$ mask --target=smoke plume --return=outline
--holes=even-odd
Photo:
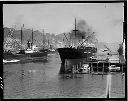
[[[88,42],[93,43],[97,42],[96,35],[96,34],[93,30],[91,26],[89,26],[85,20],[80,20],[78,21],[77,19],[76,26],[76,30],[77,30],[75,35],[75,32],[73,30],[75,29],[75,25],[74,24],[74,29],[69,33],[70,39],[75,39],[79,40],[86,39],[87,41]]]

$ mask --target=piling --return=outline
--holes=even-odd
[[[97,63],[97,73],[98,71],[98,61]]]
[[[123,63],[122,65],[122,74],[123,72]]]
[[[69,60],[65,59],[65,74],[67,72],[68,68],[68,61]]]
[[[78,73],[78,64],[76,64],[76,69]]]
[[[80,69],[82,66],[81,61],[80,63]]]
[[[102,74],[103,77],[104,71],[104,66],[105,66],[103,62]]]

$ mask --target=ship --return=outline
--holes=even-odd
[[[88,46],[87,44],[86,47],[84,43],[88,40],[86,39],[83,37],[82,36],[83,42],[76,47],[73,47],[73,45],[69,46],[71,47],[67,47],[59,48],[57,49],[61,59],[63,65],[64,62],[65,64],[65,59],[85,59],[86,61],[90,61],[90,59],[91,57],[96,55],[97,51],[97,48],[93,45],[89,45],[87,42]],[[76,36],[76,31],[78,31],[76,28],[76,17],[75,19],[75,30],[73,30],[75,33]],[[64,34],[66,38],[67,39],[66,35]]]
[[[48,49],[45,49],[43,46],[43,49],[38,49],[40,48],[36,47],[37,46],[33,44],[33,29],[32,32],[32,42],[28,41],[27,44],[27,48],[26,49],[22,48],[22,42],[23,44],[22,40],[23,42],[22,37],[23,37],[22,26],[21,29],[21,49],[19,49],[19,51],[14,53],[10,52],[12,51],[4,52],[3,56],[4,55],[3,59],[6,60],[10,59],[8,60],[13,59],[23,60],[32,59],[39,59],[39,58],[43,59],[47,59]]]

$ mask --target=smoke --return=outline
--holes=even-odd
[[[96,35],[96,33],[94,32],[92,27],[88,25],[86,21],[84,20],[77,20],[76,25],[76,30],[77,30],[75,35],[75,32],[73,31],[74,29],[69,33],[70,39],[75,39],[80,40],[85,39],[89,42],[93,43],[97,42]]]

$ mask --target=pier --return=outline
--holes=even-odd
[[[124,73],[126,70],[126,64],[124,63],[119,63],[121,62],[117,63],[117,62],[114,63],[102,61],[93,62],[89,62],[81,61],[73,60],[74,62],[73,64],[72,60],[68,60],[66,59],[64,64],[62,64],[60,70],[60,74],[64,74],[62,73],[66,74],[71,73],[81,73],[80,70],[83,66],[84,64],[88,65],[89,69],[89,72],[87,73],[95,73],[93,72],[97,73],[96,72],[108,73],[109,72],[109,68],[107,67],[113,66],[121,68],[116,72],[120,72]]]

